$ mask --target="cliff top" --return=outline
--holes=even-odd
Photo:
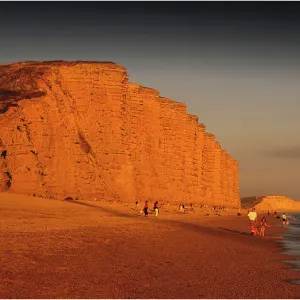
[[[113,62],[107,61],[85,61],[81,60],[75,61],[71,61],[56,60],[52,61],[32,61],[16,62],[8,64],[0,64],[0,68],[29,67],[35,67],[33,66],[40,67],[49,67],[53,66],[70,67],[78,65],[98,65],[105,68],[114,69],[126,72],[126,68],[117,64]]]
[[[118,66],[116,63],[109,61],[88,61],[84,60],[70,61],[58,60],[55,60],[51,61],[25,61],[15,62],[7,64],[0,64],[0,66],[5,66],[18,65],[16,64],[22,65],[26,64],[35,65],[67,65],[86,64],[112,64]]]

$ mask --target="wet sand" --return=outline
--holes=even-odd
[[[131,204],[111,204],[97,201],[71,202],[52,200],[2,193],[0,197],[0,209],[1,213],[0,234],[1,251],[0,256],[0,298],[7,298],[284,298],[300,298],[300,285],[286,283],[288,279],[300,279],[300,273],[293,271],[282,260],[290,260],[289,256],[280,254],[280,245],[275,242],[276,234],[283,230],[279,220],[269,217],[268,222],[272,227],[266,229],[266,237],[250,236],[246,214],[238,218],[231,210],[225,216],[204,216],[203,210],[196,207],[196,213],[179,214],[176,206],[165,206],[157,218],[152,215],[146,218]]]

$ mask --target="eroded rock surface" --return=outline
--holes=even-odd
[[[125,68],[109,62],[26,62],[0,66],[0,190],[59,199],[89,199],[123,201],[150,200],[215,204],[234,207],[240,207],[237,162],[224,151],[213,135],[205,132],[205,126],[198,122],[198,117],[187,113],[185,105],[160,96],[158,91],[129,82]]]

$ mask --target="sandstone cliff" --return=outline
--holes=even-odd
[[[246,197],[241,199],[241,204],[243,208],[251,208],[253,205],[259,211],[284,211],[288,212],[295,211],[300,211],[300,202],[296,201],[284,196],[258,196],[256,197]]]
[[[109,62],[27,62],[0,66],[0,191],[8,191],[51,198],[99,199],[120,201],[150,200],[215,204],[236,207],[240,206],[237,162],[224,151],[213,135],[205,132],[205,126],[198,122],[198,117],[187,113],[185,105],[160,96],[157,91],[129,82],[125,68]]]

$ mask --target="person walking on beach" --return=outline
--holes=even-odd
[[[184,212],[184,204],[182,203],[180,203],[179,207],[179,211],[182,212]]]
[[[251,230],[251,236],[254,232],[258,231],[254,229],[257,229],[257,214],[254,207],[251,209],[253,210],[248,213],[249,223]]]
[[[144,211],[145,217],[148,216],[148,200],[146,200],[145,203],[143,211]]]
[[[158,216],[159,211],[158,202],[159,201],[155,201],[154,206],[154,210],[155,216]]]
[[[190,203],[190,210],[191,212],[195,212],[194,207],[193,209],[193,205],[194,204]]]
[[[264,236],[266,226],[267,227],[272,227],[268,225],[267,224],[266,217],[263,217],[261,220],[260,235],[263,236]]]

